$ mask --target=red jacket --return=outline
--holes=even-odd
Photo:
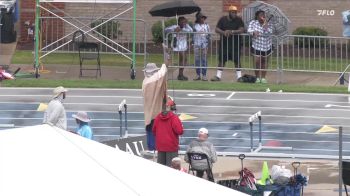
[[[183,135],[183,126],[180,119],[173,112],[169,111],[164,115],[161,113],[157,115],[154,121],[153,130],[153,132],[155,136],[156,144],[156,148],[158,151],[165,152],[174,152],[178,151],[179,147],[179,135]]]

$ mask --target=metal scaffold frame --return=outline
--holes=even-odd
[[[81,31],[98,42],[108,47],[115,52],[123,56],[131,61],[131,78],[134,79],[135,75],[136,56],[135,51],[136,53],[136,0],[36,0],[35,9],[35,44],[34,48],[35,54],[35,61],[34,65],[35,71],[35,77],[38,78],[39,77],[39,73],[40,59],[66,45],[73,41],[71,40],[67,41],[61,44],[57,47],[48,52],[47,51],[44,55],[40,55],[40,47],[39,49],[40,41],[40,35],[41,28],[37,28],[40,26],[40,10],[43,10],[51,14],[64,22]],[[95,6],[97,4],[119,4],[130,5],[123,10],[118,13],[114,14],[105,21],[91,28],[90,29],[89,24],[79,27],[70,22],[63,17],[59,15],[47,8],[41,5],[41,3],[46,3],[50,5],[61,12],[69,16],[70,15],[54,6],[50,3],[89,3]],[[102,25],[131,10],[133,10],[132,31],[132,51],[130,51],[121,45],[112,40],[105,36],[97,32],[96,29]],[[90,33],[92,32],[97,33],[104,38],[117,45],[121,48],[129,53],[133,53],[131,58],[122,52],[116,49],[105,43]],[[56,43],[70,35],[66,35],[55,42]],[[89,30],[85,31],[82,28],[85,27],[89,27]],[[85,24],[80,21],[79,24]]]

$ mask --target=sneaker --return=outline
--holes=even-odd
[[[207,81],[209,80],[205,77],[207,76],[202,76],[202,81]]]
[[[261,81],[261,83],[266,84],[267,82],[268,81],[264,78],[262,78]]]
[[[182,75],[178,75],[177,79],[181,81],[187,81],[188,79],[186,76]]]
[[[195,81],[197,81],[201,80],[201,78],[198,74],[196,77],[197,78],[192,79]]]
[[[256,78],[256,82],[254,83],[261,83],[261,82],[260,78]]]
[[[213,82],[217,81],[221,81],[221,79],[219,77],[215,76],[212,78],[211,77],[211,81],[215,81]]]

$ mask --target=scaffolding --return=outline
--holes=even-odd
[[[40,36],[41,32],[40,23],[40,11],[43,10],[48,13],[68,24],[77,30],[81,31],[86,35],[87,35],[101,44],[109,48],[113,51],[121,55],[131,61],[131,78],[134,79],[135,77],[136,53],[136,0],[36,0],[35,13],[35,44],[34,48],[35,54],[35,63],[34,61],[35,77],[38,78],[39,74],[40,59],[46,56],[72,42],[72,40],[66,41],[61,41],[71,35],[66,35],[53,43],[60,43],[59,46],[52,49],[44,54],[41,54],[40,40],[41,40]],[[84,26],[78,26],[72,23],[65,18],[67,17],[63,17],[46,7],[41,4],[45,3],[48,4],[52,7],[68,16],[72,19],[77,20],[72,17],[61,9],[60,9],[51,4],[54,3],[85,3],[93,5],[91,6],[96,6],[96,4],[122,4],[123,9],[118,13],[114,14],[106,20],[99,24],[93,27],[90,27],[90,24],[85,24],[79,20],[78,22]],[[106,36],[101,34],[96,31],[97,28],[107,23],[125,13],[131,10],[133,11],[132,28],[132,51],[130,51],[121,45],[110,39]],[[105,43],[101,40],[92,34],[92,32],[96,33],[100,36],[114,44],[118,45],[122,49],[133,55],[130,57],[124,52],[109,45]],[[87,28],[89,29],[84,31],[83,28]],[[42,47],[47,49],[47,46]]]

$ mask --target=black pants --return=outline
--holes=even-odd
[[[204,172],[206,172],[209,182],[210,181],[214,182],[214,180],[212,172],[208,169],[209,170],[196,170],[196,176],[202,178],[203,178]]]

